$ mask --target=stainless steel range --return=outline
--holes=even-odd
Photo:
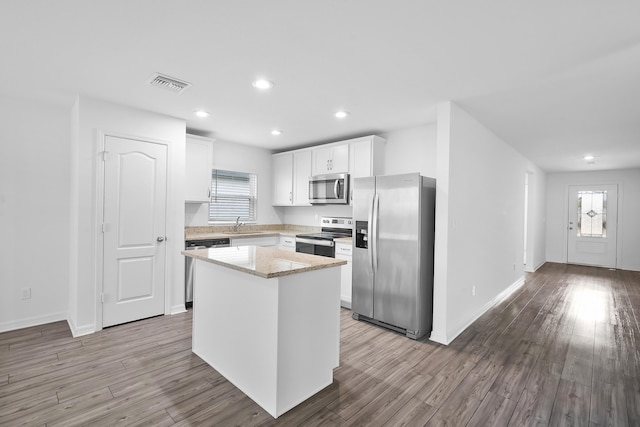
[[[353,223],[352,218],[338,217],[321,217],[321,233],[302,234],[296,235],[296,252],[306,253],[335,258],[335,244],[334,239],[352,236]]]

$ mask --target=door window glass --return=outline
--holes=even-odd
[[[578,218],[577,237],[598,237],[602,238],[606,237],[606,215],[607,191],[578,191]]]

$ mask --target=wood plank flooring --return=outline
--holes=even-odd
[[[191,312],[148,319],[103,330],[98,333],[73,339],[65,321],[0,334],[0,425],[67,426],[85,425],[222,426],[421,426],[425,425],[480,426],[567,425],[604,426],[640,426],[640,273],[548,263],[537,272],[527,275],[524,287],[480,318],[447,347],[425,340],[413,341],[393,332],[351,319],[348,309],[341,312],[341,366],[335,370],[333,384],[276,420],[191,352]]]

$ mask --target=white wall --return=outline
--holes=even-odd
[[[0,332],[65,319],[67,314],[69,226],[69,165],[70,127],[67,109],[35,104],[26,100],[12,99],[2,96],[0,100],[0,115],[2,122],[0,132]],[[21,300],[21,288],[31,288],[31,299]]]
[[[530,165],[530,186],[529,221],[527,257],[526,271],[531,272],[535,271],[545,263],[546,259],[546,243],[547,215],[546,207],[547,199],[546,191],[547,189],[546,184],[547,174],[535,166]]]
[[[403,129],[379,135],[386,140],[383,151],[384,161],[383,174],[387,175],[418,172],[424,176],[436,177],[436,147],[437,143],[436,132],[437,128],[435,123]],[[351,206],[310,206],[308,207],[280,207],[276,208],[282,223],[312,226],[319,226],[321,216],[333,216],[352,217],[352,210]]]
[[[445,102],[438,107],[438,161],[436,215],[436,246],[434,288],[434,325],[432,339],[447,344],[486,310],[522,283],[524,272],[524,192],[525,174],[535,166],[457,105]],[[544,233],[538,226],[535,233]],[[532,218],[533,221],[540,222],[542,218]],[[536,242],[540,236],[531,236]],[[471,293],[475,286],[475,296]]]
[[[281,223],[288,224],[311,226],[320,227],[320,219],[322,216],[345,217],[352,217],[352,207],[348,205],[346,206],[309,206],[287,207],[277,207],[276,210],[282,219]]]
[[[256,174],[258,179],[258,191],[257,224],[276,224],[281,223],[278,213],[271,204],[272,196],[272,176],[271,151],[256,147],[220,140],[215,140],[213,144],[213,167],[217,169],[231,170]],[[185,225],[191,226],[208,225],[208,204],[191,204],[186,204],[185,215]]]
[[[567,232],[566,228],[568,215],[568,186],[575,185],[618,184],[618,190],[617,269],[640,271],[640,222],[638,221],[640,209],[640,169],[585,172],[563,173],[551,173],[547,177],[547,243],[546,250],[547,260],[551,262],[567,263]]]
[[[385,134],[379,135],[386,139],[384,154],[384,174],[389,175],[418,172],[423,176],[432,177],[436,177],[437,169],[437,123],[428,124],[399,130]]]
[[[186,122],[183,120],[80,96],[71,114],[72,122],[77,122],[77,129],[72,130],[71,164],[72,168],[71,222],[70,263],[70,293],[68,297],[69,305],[69,323],[75,336],[90,333],[101,328],[101,312],[98,308],[99,278],[96,261],[97,247],[97,224],[96,173],[98,138],[99,132],[166,142],[169,148],[167,231],[167,285],[170,291],[165,310],[166,314],[184,308],[184,260],[180,252],[184,246],[184,200],[183,195]]]

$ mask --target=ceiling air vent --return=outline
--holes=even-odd
[[[176,93],[181,93],[192,85],[187,82],[179,80],[175,78],[160,74],[161,73],[154,73],[148,81],[150,85],[166,89]]]

